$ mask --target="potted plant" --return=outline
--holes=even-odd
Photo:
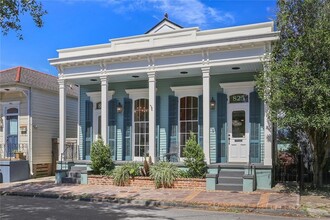
[[[22,160],[25,159],[24,156],[23,152],[18,150],[14,150],[13,152],[15,156],[15,160],[16,159]]]

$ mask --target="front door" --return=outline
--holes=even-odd
[[[13,152],[14,150],[18,150],[18,116],[16,115],[12,116],[6,116],[6,137],[7,153],[7,157],[11,157],[13,156]]]
[[[229,104],[228,109],[228,153],[229,159],[228,157],[228,162],[248,162],[249,155],[248,154],[249,150],[248,135],[248,105],[245,103],[239,103],[235,104]]]

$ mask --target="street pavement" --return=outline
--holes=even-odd
[[[197,191],[186,189],[187,190],[177,189],[157,189],[143,188],[91,185],[59,184],[54,184],[54,177],[48,177],[44,178],[34,179],[20,182],[0,184],[0,195],[14,195],[34,197],[59,198],[63,199],[91,201],[106,202],[112,204],[136,205],[148,207],[176,207],[195,208],[213,210],[218,210],[236,212],[236,211],[243,212],[263,213],[269,211],[277,211],[272,213],[278,215],[303,216],[306,214],[299,210],[299,195],[294,193],[280,193],[272,191],[260,191],[251,193],[220,191],[209,191],[203,190]]]
[[[302,220],[306,220],[309,218],[286,217],[282,217],[270,215],[260,215],[245,213],[227,213],[216,211],[199,210],[186,208],[160,207],[151,207],[131,205],[124,204],[124,205],[102,202],[91,202],[72,200],[64,200],[48,198],[9,196],[1,196],[0,201],[0,220],[34,220],[43,219],[54,220],[59,219],[64,220],[69,219],[73,220],[74,219],[109,219],[113,220],[126,219],[144,219],[185,220],[204,220],[202,219],[213,220],[219,219],[226,220],[293,220],[297,219]]]

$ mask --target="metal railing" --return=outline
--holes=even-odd
[[[64,150],[61,154],[61,170],[63,170],[63,162],[74,162],[78,157],[78,147],[77,142],[68,142],[65,144],[65,148]]]

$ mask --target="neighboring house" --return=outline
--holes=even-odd
[[[37,176],[39,170],[50,175],[52,168],[52,138],[58,138],[59,134],[59,111],[58,78],[54,76],[43,73],[23,67],[16,67],[9,69],[0,71],[0,158],[4,161],[9,159],[13,161],[13,151],[22,151],[29,163],[30,175]],[[67,89],[67,137],[76,138],[77,134],[77,108],[78,106],[77,99],[78,87],[72,86]]]
[[[267,189],[271,187],[273,166],[272,161],[272,126],[267,117],[267,108],[258,96],[255,87],[255,75],[263,69],[262,60],[264,54],[270,51],[272,42],[278,39],[278,32],[274,31],[274,23],[270,22],[202,31],[197,28],[183,28],[165,18],[145,34],[116,39],[112,39],[110,43],[58,50],[58,58],[49,59],[51,65],[56,66],[59,72],[60,94],[60,151],[64,149],[66,132],[65,110],[67,103],[64,96],[68,84],[79,84],[79,131],[78,138],[80,149],[79,160],[90,161],[91,143],[100,137],[111,147],[115,161],[142,161],[145,155],[150,155],[154,161],[166,159],[183,162],[183,152],[190,130],[197,135],[199,144],[203,147],[210,173],[220,171],[220,177],[231,172],[230,176],[238,175],[242,179],[244,174],[252,174],[258,189]],[[223,184],[216,189],[227,189],[228,184]],[[217,185],[221,185],[220,178]]]

